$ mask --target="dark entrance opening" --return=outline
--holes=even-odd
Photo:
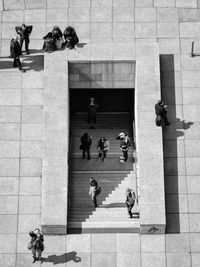
[[[76,89],[72,88],[74,89],[70,89],[70,109],[72,113],[77,112],[87,112],[87,110],[89,102],[89,98],[91,97],[95,97],[96,101],[98,102],[99,106],[98,112],[128,112],[133,114],[134,112],[134,89],[103,89],[105,88],[97,89]]]

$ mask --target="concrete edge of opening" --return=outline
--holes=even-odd
[[[163,153],[162,128],[155,125],[155,115],[154,106],[161,97],[160,78],[159,49],[157,44],[159,43],[154,42],[150,43],[138,43],[136,47],[137,51],[136,66],[136,83],[135,96],[136,106],[135,110],[136,130],[137,163],[137,174],[139,181],[139,190],[140,194],[139,198],[140,210],[140,231],[142,234],[165,233],[166,222],[165,205],[164,176]]]

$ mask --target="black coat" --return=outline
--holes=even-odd
[[[26,27],[23,31],[22,27],[18,26],[16,26],[15,29],[18,35],[19,33],[20,37],[26,41],[29,41],[29,35],[31,34],[33,26],[26,26]]]
[[[11,56],[15,58],[20,56],[21,54],[21,47],[18,41],[13,39],[11,39],[10,46],[10,52]]]
[[[31,239],[32,247],[35,249],[41,249],[42,251],[44,250],[44,246],[43,241],[44,243],[44,238],[42,234],[41,233],[39,237],[32,231],[30,232],[29,233],[30,237],[31,235]]]

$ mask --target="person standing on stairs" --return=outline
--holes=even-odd
[[[96,112],[98,107],[99,107],[94,97],[90,97],[90,102],[88,106],[88,121],[89,125],[91,123],[96,124]],[[94,127],[92,124],[90,128],[94,128]]]
[[[98,184],[96,180],[94,178],[90,178],[90,182],[89,195],[91,196],[92,202],[91,207],[97,207],[97,195],[99,195],[101,191],[101,189]]]
[[[82,153],[82,158],[85,159],[86,157],[86,152],[87,154],[87,158],[89,161],[91,157],[90,154],[90,147],[92,143],[92,138],[87,132],[83,134],[81,138],[81,143],[80,148],[83,152]]]
[[[133,218],[133,214],[132,211],[131,211],[135,203],[136,197],[135,192],[129,188],[127,188],[126,191],[126,204],[129,216],[131,217],[129,218]]]
[[[98,152],[98,156],[97,161],[100,161],[102,157],[103,162],[107,161],[106,160],[106,158],[105,160],[107,152],[110,148],[110,144],[108,139],[104,137],[101,137],[98,142],[97,146]]]
[[[123,154],[123,157],[120,157],[120,162],[122,163],[126,163],[128,158],[128,151],[130,147],[131,144],[129,136],[122,132],[123,133],[121,133],[115,138],[118,140],[120,140],[120,148]]]

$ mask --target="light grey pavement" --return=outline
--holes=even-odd
[[[141,267],[200,267],[200,161],[200,121],[199,117],[200,93],[200,57],[190,58],[191,44],[195,40],[195,52],[200,54],[200,5],[200,0],[89,0],[24,0],[0,0],[0,48],[0,121],[0,267],[32,267],[31,256],[26,248],[29,239],[27,232],[33,228],[40,227],[41,219],[41,168],[42,158],[41,149],[42,145],[43,101],[43,59],[40,52],[42,45],[42,37],[53,25],[58,24],[62,29],[69,24],[75,26],[82,45],[75,51],[66,51],[67,59],[101,59],[114,60],[124,59],[135,60],[137,53],[135,43],[139,44],[145,42],[159,42],[159,54],[174,54],[174,97],[172,98],[172,88],[168,81],[168,72],[164,73],[166,89],[164,97],[168,108],[169,119],[172,123],[164,132],[164,149],[166,182],[167,235],[109,234],[91,234],[60,236],[45,236],[45,259],[43,266],[122,267],[128,266]],[[31,38],[30,48],[36,51],[28,57],[23,57],[23,63],[28,69],[26,73],[22,74],[11,68],[12,64],[10,59],[4,58],[9,55],[9,39],[15,35],[14,26],[22,23],[33,24],[34,28]],[[39,266],[37,262],[34,266]]]

